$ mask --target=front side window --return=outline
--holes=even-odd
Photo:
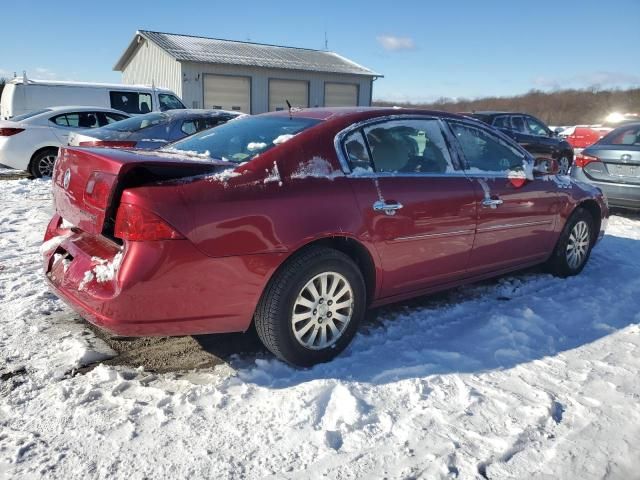
[[[202,131],[175,143],[163,151],[172,152],[188,152],[238,163],[247,162],[257,155],[262,153],[289,139],[299,133],[318,124],[320,120],[308,118],[281,116],[256,116],[225,123],[213,129]]]
[[[529,134],[537,136],[548,136],[548,131],[546,127],[542,123],[531,117],[526,116],[528,117],[524,117],[525,125]]]
[[[161,111],[171,110],[176,109],[184,109],[186,108],[182,102],[175,96],[170,94],[159,94],[158,97]]]
[[[443,173],[453,171],[450,155],[438,121],[429,119],[408,119],[406,120],[394,120],[365,127],[364,132],[372,157],[375,172],[422,173]]]
[[[56,116],[51,118],[50,121],[59,126],[74,128],[94,128],[99,127],[98,116],[96,112],[75,112]]]
[[[150,112],[153,110],[152,99],[151,95],[147,93],[128,91],[111,91],[110,96],[111,108],[131,114],[145,114]]]
[[[524,171],[524,155],[501,139],[485,130],[451,121],[450,125],[466,161],[466,170],[471,173],[483,173],[488,172],[492,173],[514,171]]]

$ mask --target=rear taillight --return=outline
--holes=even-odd
[[[25,130],[22,128],[0,128],[0,136],[11,136],[19,133]]]
[[[136,141],[116,141],[98,140],[93,141],[87,141],[79,142],[79,147],[95,147],[118,148],[132,148],[136,146]]]
[[[601,160],[597,157],[581,153],[575,156],[575,166],[582,168],[591,163],[600,161]]]
[[[93,206],[102,210],[105,210],[109,204],[110,197],[113,185],[116,179],[116,175],[109,174],[101,172],[93,172],[86,183],[84,195],[84,202],[89,205]]]
[[[136,205],[123,203],[119,207],[117,212],[114,232],[114,236],[121,239],[131,241],[146,241],[161,240],[182,239],[184,237],[166,222],[156,215]]]

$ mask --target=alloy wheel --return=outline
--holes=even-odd
[[[38,171],[42,177],[51,177],[53,172],[54,165],[57,158],[57,154],[48,154],[40,158],[37,165]]]
[[[324,272],[312,278],[299,292],[294,303],[291,320],[294,336],[303,347],[314,350],[324,349],[336,343],[346,329],[352,317],[354,306],[354,296],[352,287],[344,276],[336,272]]]
[[[567,263],[571,269],[576,269],[582,265],[586,259],[588,253],[590,242],[590,234],[588,224],[582,220],[575,224],[572,230],[566,247]]]
[[[570,167],[570,163],[568,157],[564,156],[562,156],[559,160],[558,162],[559,166],[558,174],[561,175],[568,175]]]

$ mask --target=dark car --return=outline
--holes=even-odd
[[[596,185],[604,192],[611,206],[640,210],[640,121],[619,127],[609,133],[594,144],[586,148],[576,156],[575,166],[570,173],[573,178]]]
[[[517,142],[535,157],[544,157],[556,159],[559,165],[559,174],[567,175],[572,165],[574,156],[572,147],[565,139],[558,137],[557,133],[551,130],[540,120],[526,113],[484,111],[467,114],[499,129]]]
[[[72,135],[69,140],[69,145],[88,147],[133,148],[150,150],[158,148],[198,132],[217,126],[241,115],[242,113],[222,110],[203,110],[181,109],[162,112],[154,112],[134,117],[86,132],[79,132]]]
[[[233,121],[174,143],[170,149],[155,152],[63,147],[51,181],[56,212],[48,226],[43,247],[44,271],[53,290],[89,321],[121,336],[178,335],[247,331],[253,323],[262,341],[277,357],[303,367],[331,359],[350,343],[367,309],[543,263],[558,276],[578,275],[607,224],[608,209],[598,188],[553,175],[555,160],[535,161],[524,149],[500,132],[476,120],[442,112],[372,108],[326,109],[274,112]]]

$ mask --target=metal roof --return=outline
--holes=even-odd
[[[129,46],[115,66],[113,70],[122,71],[135,51],[141,38],[148,40],[154,43],[178,61],[183,61],[272,68],[330,73],[337,73],[380,77],[381,75],[334,52],[301,48],[272,45],[158,32],[143,30],[139,30]]]

